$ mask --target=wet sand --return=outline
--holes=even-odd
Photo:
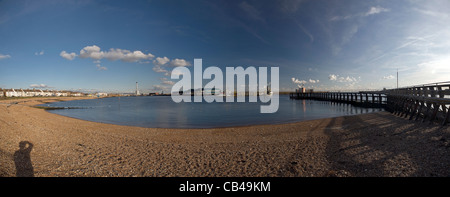
[[[411,121],[383,112],[299,122],[288,124],[209,129],[166,129],[146,128],[98,123],[61,116],[31,106],[47,102],[84,98],[32,98],[15,100],[0,100],[0,176],[33,176],[37,177],[62,176],[79,177],[138,176],[165,177],[169,176],[222,177],[272,176],[279,177],[308,177],[349,176],[353,177],[378,176],[450,176],[450,128]]]

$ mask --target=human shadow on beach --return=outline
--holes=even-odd
[[[33,166],[31,160],[30,154],[32,150],[33,146],[33,144],[27,141],[21,141],[19,144],[19,150],[17,150],[14,154],[14,159],[16,170],[16,176],[19,177],[34,177],[34,171]]]
[[[450,134],[446,128],[412,121],[386,113],[376,113],[363,118],[364,115],[349,117],[335,118],[328,126],[328,128],[342,128],[340,129],[328,129],[324,132],[330,136],[330,140],[327,147],[327,155],[332,165],[330,171],[329,176],[347,176],[366,177],[381,176],[385,177],[408,176],[450,176],[450,159],[448,155],[450,151]]]

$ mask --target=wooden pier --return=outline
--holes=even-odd
[[[335,102],[352,104],[352,105],[364,107],[383,108],[387,105],[387,95],[383,92],[314,92],[312,93],[290,93],[290,98],[295,99],[311,99],[316,100],[331,101]]]
[[[344,103],[348,103],[353,105],[362,107],[383,108],[396,115],[407,118],[410,120],[419,120],[431,123],[436,121],[443,125],[447,125],[450,121],[450,82],[440,82],[438,83],[426,84],[415,86],[379,91],[340,92],[330,92],[290,93],[290,99],[307,99],[320,100]]]

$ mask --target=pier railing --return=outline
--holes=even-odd
[[[387,99],[386,95],[382,92],[377,92],[324,92],[302,93],[291,93],[289,98],[296,99],[306,99],[323,100],[337,102],[352,104],[356,106],[371,107],[384,107],[387,103]]]
[[[434,83],[387,90],[386,91],[388,103],[387,102],[386,110],[402,117],[408,118],[411,120],[417,120],[422,119],[422,123],[428,120],[430,122],[439,121],[442,125],[446,125],[449,121],[450,111],[450,82],[440,82],[438,83]]]
[[[444,125],[450,122],[450,81],[448,82],[443,82],[420,85],[379,91],[340,92],[321,92],[299,93],[301,92],[290,93],[290,98],[295,99],[305,99],[324,100],[336,102],[347,103],[357,106],[366,107],[381,107],[394,114],[413,120],[419,120],[433,122],[437,121]]]

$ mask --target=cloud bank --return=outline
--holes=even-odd
[[[328,78],[329,78],[330,81],[335,81],[343,83],[346,82],[356,82],[359,80],[354,77],[346,76],[348,77],[341,77],[338,75],[334,74],[330,74]]]
[[[28,87],[33,88],[52,88],[48,86],[49,85],[43,84],[32,84]]]
[[[93,45],[91,46],[87,46],[80,50],[79,58],[90,58],[96,60],[100,60],[105,58],[111,61],[122,60],[120,61],[129,62],[137,62],[141,60],[146,60],[155,58],[154,57],[154,55],[150,53],[146,54],[139,50],[133,51],[122,49],[116,49],[112,48],[108,51],[101,51],[100,47],[96,46],[97,45]]]

